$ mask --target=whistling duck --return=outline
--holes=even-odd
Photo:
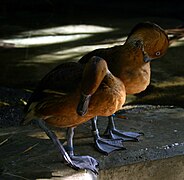
[[[66,163],[74,169],[88,169],[96,173],[97,173],[97,168],[98,162],[93,158],[89,156],[75,156],[73,149],[73,142],[74,128],[79,125],[97,116],[109,116],[121,108],[125,101],[126,94],[123,82],[109,71],[105,60],[93,55],[85,65],[75,62],[65,63],[60,65],[54,69],[43,78],[29,100],[26,109],[27,113],[22,123],[27,124],[32,120],[36,120],[41,128],[42,128],[53,142],[58,148]],[[63,128],[67,127],[67,146],[65,149],[55,134],[45,125],[47,124],[57,127]],[[118,148],[123,149],[122,139],[111,143],[111,150],[116,148],[118,142]],[[95,136],[101,141],[97,130]],[[103,139],[103,143],[104,147],[106,142]]]
[[[151,75],[150,66],[150,62],[154,59],[159,58],[165,54],[167,49],[169,45],[168,37],[164,30],[159,26],[153,23],[146,22],[144,23],[140,23],[135,26],[130,33],[124,45],[111,47],[112,48],[97,49],[89,53],[82,57],[79,61],[82,65],[83,64],[87,63],[91,56],[99,56],[105,59],[112,74],[120,79],[125,84],[126,94],[135,94],[140,92],[146,89],[150,82],[150,73]],[[138,141],[137,137],[141,135],[140,133],[130,132],[125,132],[116,129],[114,123],[113,116],[109,116],[109,122],[107,128],[108,135],[110,136],[109,143],[109,147],[101,145],[102,138],[99,143],[98,137],[95,136],[95,142],[98,149],[103,152],[108,153],[114,150],[114,146],[111,150],[111,141],[115,141],[120,138],[126,141]],[[98,131],[96,123],[97,120],[96,117],[92,119],[94,134]],[[116,149],[119,149],[118,145]],[[111,105],[108,106],[111,107]]]

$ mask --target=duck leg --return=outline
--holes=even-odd
[[[138,137],[144,134],[140,133],[132,132],[126,132],[119,130],[116,129],[114,121],[114,117],[113,116],[115,115],[112,115],[107,118],[109,119],[108,123],[107,130],[106,128],[105,134],[107,134],[113,139],[121,138],[124,141],[138,141]]]
[[[94,117],[92,120],[92,130],[94,138],[95,144],[95,145],[99,151],[103,153],[108,154],[116,150],[126,149],[125,148],[123,145],[123,140],[121,139],[105,139],[100,137],[99,132],[97,126],[97,117]]]
[[[53,142],[58,149],[60,153],[60,154],[65,161],[68,165],[75,169],[79,169],[72,161],[70,157],[57,137],[54,132],[53,132],[49,129],[48,128],[45,124],[46,123],[42,120],[40,119],[37,121],[40,128],[44,130],[47,135]]]
[[[90,170],[96,174],[98,174],[98,171],[96,165],[97,167],[99,163],[92,157],[88,156],[78,156],[74,155],[73,148],[73,140],[74,132],[74,128],[72,127],[73,128],[68,128],[67,131],[67,151],[74,165],[78,167],[80,169],[86,169]]]
[[[60,153],[60,154],[66,163],[71,167],[76,170],[81,169],[88,169],[97,174],[97,170],[95,166],[98,164],[95,159],[92,158],[88,156],[85,157],[81,156],[74,156],[73,149],[73,140],[72,142],[73,136],[73,128],[71,128],[67,134],[69,135],[67,136],[69,153],[67,153],[65,149],[57,137],[54,132],[53,132],[46,126],[44,121],[39,119],[38,121],[37,121],[40,128],[43,129],[48,136],[53,142],[58,149]]]

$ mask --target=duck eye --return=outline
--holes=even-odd
[[[155,53],[157,57],[158,56],[161,54],[160,51],[158,51]]]

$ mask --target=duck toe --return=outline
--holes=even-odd
[[[123,143],[122,139],[105,139],[100,137],[96,139],[95,140],[95,145],[98,150],[103,153],[107,155],[112,152],[118,150],[126,149],[123,144]]]
[[[143,133],[133,132],[126,132],[121,130],[113,129],[112,130],[108,130],[108,135],[113,139],[121,139],[125,142],[126,141],[132,141],[136,142],[139,141],[138,138],[139,137],[142,135],[144,135]]]
[[[98,174],[98,170],[97,168],[99,164],[97,160],[90,156],[75,156],[74,155],[70,156],[70,157],[72,161],[72,165],[71,165],[74,169],[78,168],[76,169],[82,169],[91,170],[93,173]]]

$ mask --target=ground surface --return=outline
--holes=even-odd
[[[184,109],[182,108],[158,106],[126,106],[124,110],[117,115],[126,115],[127,119],[115,118],[116,122],[117,128],[122,129],[127,131],[144,132],[145,135],[141,137],[139,142],[126,142],[124,144],[127,149],[122,151],[114,152],[108,156],[102,154],[96,151],[91,134],[91,128],[89,122],[82,125],[76,129],[75,140],[75,150],[76,154],[84,155],[88,154],[96,158],[100,164],[100,179],[107,179],[111,177],[115,178],[118,174],[118,169],[125,166],[128,172],[130,170],[127,165],[130,165],[138,163],[142,163],[142,167],[146,166],[145,163],[152,162],[153,160],[157,160],[181,157],[178,162],[184,163],[184,160],[181,155],[184,154],[183,128],[184,124]],[[2,128],[0,135],[0,160],[1,174],[2,178],[12,179],[37,179],[66,178],[69,176],[85,173],[84,171],[78,172],[75,171],[63,164],[59,156],[57,151],[52,143],[41,130],[32,125],[31,126]],[[153,173],[152,171],[145,173],[140,167],[140,174],[137,170],[132,175],[132,177],[136,177],[143,178],[145,175],[151,178]],[[105,117],[100,117],[98,122],[101,133],[103,134],[107,120]],[[172,174],[172,178],[168,178],[167,174],[163,177],[170,179],[176,179],[181,176],[181,173],[176,174],[174,169],[167,173]],[[65,131],[57,129],[55,130],[61,139],[62,142],[66,142],[64,137]],[[124,178],[128,175],[124,172]],[[159,169],[156,170],[161,173]]]

